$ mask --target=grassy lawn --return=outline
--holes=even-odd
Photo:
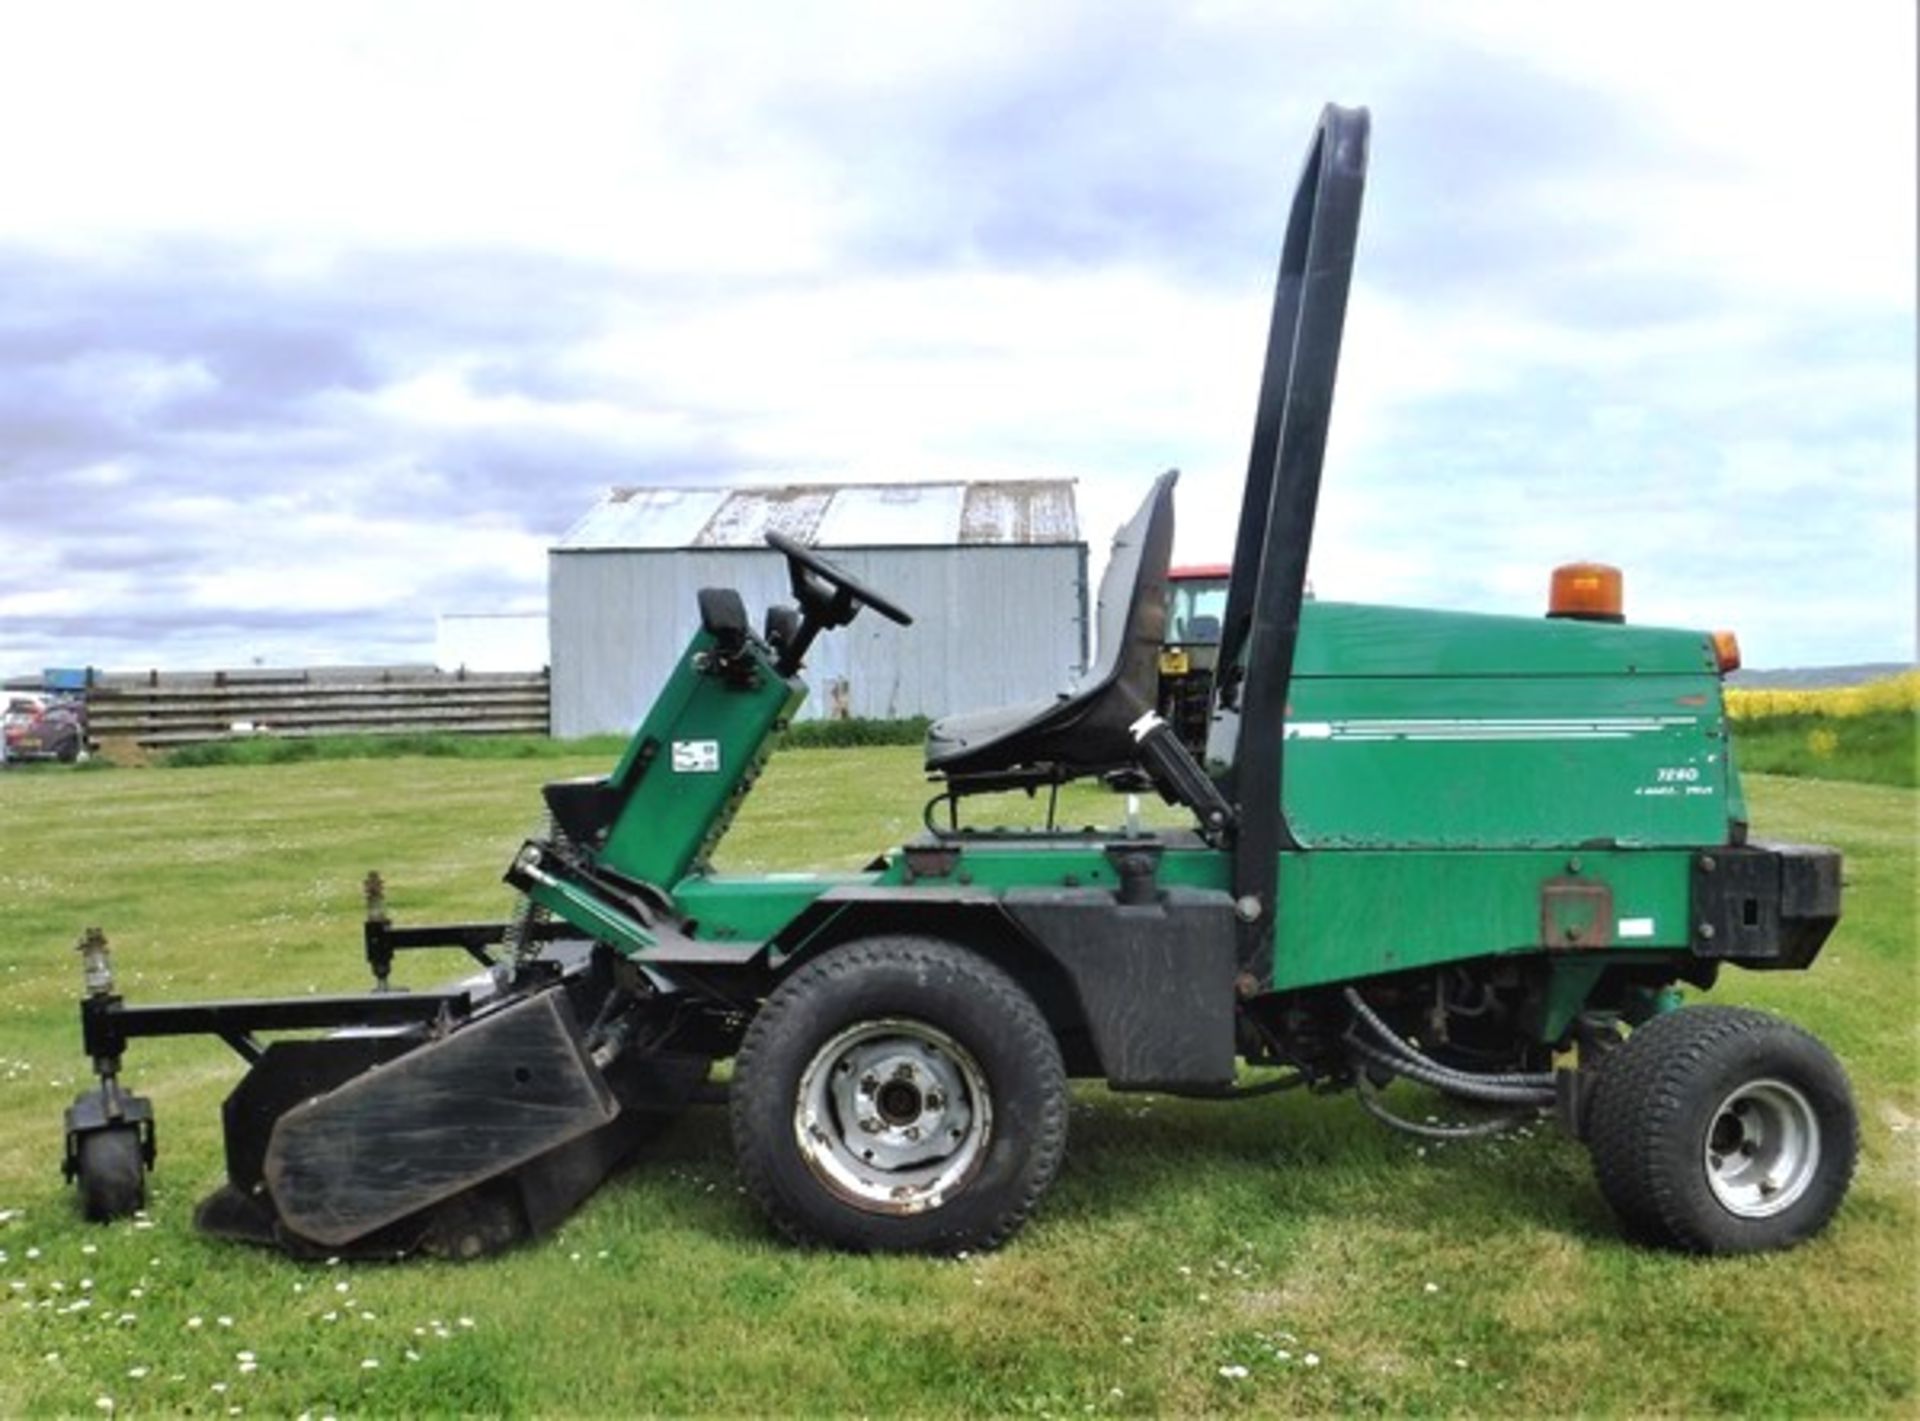
[[[129,1080],[156,1100],[162,1143],[149,1220],[85,1227],[58,1178],[61,1109],[84,1080],[74,1013],[79,928],[99,922],[115,942],[123,989],[136,1000],[360,988],[359,877],[378,866],[402,921],[502,912],[498,872],[535,815],[540,780],[602,767],[601,761],[416,759],[0,777],[0,1414],[490,1412],[764,1412],[1092,1414],[1310,1411],[1914,1414],[1920,1252],[1920,1070],[1916,1070],[1915,792],[1883,786],[1749,777],[1758,833],[1839,844],[1849,854],[1847,919],[1811,974],[1731,974],[1715,997],[1781,1009],[1821,1034],[1847,1063],[1860,1097],[1865,1149],[1853,1195],[1827,1236],[1790,1255],[1706,1262],[1640,1252],[1618,1240],[1579,1148],[1545,1128],[1491,1143],[1424,1147],[1373,1125],[1352,1100],[1281,1096],[1226,1106],[1080,1091],[1063,1176],[1034,1224],[1001,1254],[944,1261],[803,1254],[775,1242],[735,1185],[720,1111],[697,1110],[554,1237],[481,1265],[314,1266],[196,1237],[192,1205],[222,1177],[217,1109],[239,1062],[212,1040],[137,1043]],[[781,753],[727,844],[727,868],[853,867],[914,830],[925,793],[911,748]]]

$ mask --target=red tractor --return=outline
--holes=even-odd
[[[1159,659],[1158,711],[1197,758],[1204,755],[1213,685],[1231,570],[1227,563],[1176,567],[1169,571],[1166,631]]]

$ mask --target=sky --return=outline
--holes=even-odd
[[[548,547],[611,485],[1018,477],[1076,478],[1084,534],[1097,552],[1162,468],[1181,468],[1177,557],[1206,562],[1229,554],[1285,207],[1322,102],[1368,105],[1373,159],[1310,576],[1320,597],[1538,615],[1553,564],[1593,557],[1625,568],[1628,620],[1738,631],[1750,667],[1906,660],[1915,655],[1916,7],[1908,0],[1791,4],[1192,3],[748,4],[0,4],[0,676],[88,664],[116,670],[431,660],[437,614],[542,610]]]

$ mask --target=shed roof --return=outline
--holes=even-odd
[[[1008,481],[818,484],[731,488],[622,487],[612,489],[556,543],[555,551],[627,549],[761,548],[765,531],[778,531],[805,544],[830,548],[968,545],[1060,545],[1080,542],[1072,480],[1016,480]]]

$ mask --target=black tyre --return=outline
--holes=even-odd
[[[76,1178],[84,1216],[89,1220],[103,1222],[128,1216],[145,1206],[145,1167],[139,1130],[131,1125],[86,1132],[78,1141]]]
[[[1020,1228],[1052,1181],[1064,1153],[1068,1114],[1066,1077],[1055,1038],[1032,1000],[1003,970],[965,950],[936,940],[888,936],[846,944],[801,967],[771,995],[751,1024],[737,1056],[731,1090],[731,1128],[743,1181],[776,1225],[792,1239],[854,1250],[947,1251],[994,1248]]]
[[[1704,1005],[1663,1014],[1637,1029],[1606,1060],[1595,1086],[1588,1141],[1600,1189],[1632,1237],[1659,1246],[1712,1255],[1788,1248],[1820,1232],[1838,1208],[1850,1184],[1858,1149],[1857,1118],[1844,1070],[1818,1039],[1783,1020],[1752,1010]]]

